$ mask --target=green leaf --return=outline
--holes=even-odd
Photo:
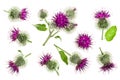
[[[45,24],[38,24],[34,25],[39,31],[46,31],[47,29]]]
[[[61,59],[64,60],[62,61],[68,65],[68,58],[65,54],[64,51],[59,51],[59,53],[61,57]]]
[[[55,36],[56,39],[58,39],[62,40],[63,39],[59,36]]]
[[[105,34],[105,37],[107,41],[109,41],[113,40],[113,39],[115,36],[117,31],[117,27],[115,26],[113,26],[109,28]]]

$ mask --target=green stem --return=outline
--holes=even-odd
[[[51,34],[49,34],[47,38],[43,44],[44,47],[48,41],[51,37]]]
[[[66,53],[70,56],[72,55],[66,51],[55,44],[53,45],[57,48],[58,48]]]
[[[99,48],[102,55],[104,55],[103,50],[102,52],[101,48]]]
[[[101,40],[103,40],[104,29],[102,29],[102,33]]]
[[[30,43],[32,43],[32,41],[28,40],[26,40]]]
[[[49,32],[52,32],[50,30],[50,26],[48,21],[45,19],[45,23],[46,22],[48,26]]]
[[[59,72],[55,69],[56,72],[59,77]]]
[[[31,53],[30,53],[26,55],[25,58],[31,55]]]

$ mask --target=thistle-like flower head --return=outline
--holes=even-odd
[[[109,12],[105,11],[101,10],[103,11],[99,11],[95,14],[95,18],[102,19],[109,18],[110,16]]]
[[[88,63],[88,62],[87,58],[83,58],[85,59],[80,60],[76,67],[76,71],[77,70],[81,71],[84,70]]]
[[[91,45],[92,43],[91,40],[91,36],[90,36],[87,34],[80,34],[77,39],[76,42],[79,48],[80,47],[84,49],[88,49]]]
[[[41,59],[40,63],[42,66],[47,64],[50,60],[52,56],[49,54],[45,54],[47,55],[43,55],[40,59]]]
[[[11,29],[11,33],[10,37],[12,41],[14,41],[18,38],[19,32],[20,32],[18,28],[16,29],[15,27],[12,31]]]
[[[55,27],[62,28],[66,28],[67,27],[69,23],[69,19],[68,18],[64,13],[60,12],[56,14],[53,18],[53,23],[57,26]]]
[[[99,68],[103,71],[109,71],[113,68],[115,67],[114,63],[109,63],[107,64],[106,64]]]
[[[9,64],[8,68],[9,66],[10,70],[14,73],[14,72],[19,73],[19,69],[17,65],[12,61],[9,61],[8,65]]]
[[[26,20],[28,12],[26,8],[23,8],[20,13],[19,17],[21,18],[19,19]]]

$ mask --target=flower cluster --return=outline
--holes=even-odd
[[[99,68],[103,71],[109,71],[116,66],[115,65],[115,64],[111,62],[110,57],[111,56],[107,53],[103,53],[100,47],[101,54],[99,56],[99,60],[102,64],[103,66]]]
[[[27,8],[24,8],[20,10],[16,7],[11,8],[9,11],[5,11],[9,13],[9,18],[12,20],[21,19],[22,20],[26,20],[27,18],[28,13]]]
[[[11,30],[11,32],[10,37],[12,41],[14,41],[18,40],[20,44],[25,45],[26,45],[27,42],[32,42],[27,39],[29,39],[27,34],[22,32],[17,28],[15,28]]]
[[[48,15],[46,10],[42,9],[40,10],[39,15],[40,19],[41,19],[46,23],[44,24],[36,24],[35,26],[38,30],[42,31],[46,31],[47,29],[46,24],[47,24],[49,32],[49,34],[45,41],[44,40],[43,46],[45,46],[49,39],[53,37],[56,37],[56,34],[62,29],[64,29],[66,31],[70,31],[74,29],[75,27],[76,25],[77,27],[77,24],[73,22],[73,20],[75,16],[75,14],[76,8],[71,8],[69,9],[64,12],[60,11],[53,16],[50,22],[48,21],[46,20],[48,19],[46,19]],[[60,36],[59,37],[60,39]]]
[[[43,55],[40,59],[40,62],[39,62],[41,66],[46,65],[46,67],[49,68],[47,69],[51,71],[55,70],[58,75],[59,75],[59,74],[57,70],[58,66],[57,62],[53,60],[51,60],[52,56],[49,54],[45,54],[47,55]]]
[[[8,63],[9,66],[8,66],[10,69],[12,73],[16,73],[14,72],[19,73],[19,67],[21,67],[25,65],[26,63],[26,62],[25,58],[29,56],[30,54],[31,56],[31,53],[26,55],[25,57],[20,50],[19,51],[21,54],[16,57],[15,61],[11,61],[11,59]]]

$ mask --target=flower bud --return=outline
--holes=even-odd
[[[76,16],[75,15],[76,8],[71,8],[67,10],[66,9],[66,14],[68,18],[72,19]]]
[[[39,15],[39,16],[41,19],[45,19],[47,16],[47,11],[43,9],[41,9]]]

